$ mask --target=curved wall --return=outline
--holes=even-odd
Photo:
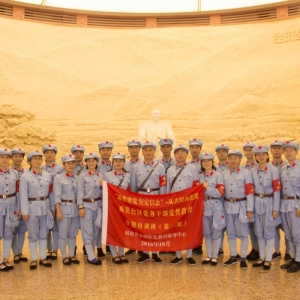
[[[71,143],[84,143],[89,150],[96,150],[97,142],[109,139],[116,143],[115,149],[127,152],[125,146],[128,139],[136,137],[139,122],[150,118],[150,112],[154,107],[162,110],[162,118],[172,122],[178,143],[187,143],[188,139],[196,136],[204,140],[204,150],[212,150],[218,142],[227,142],[233,148],[239,148],[246,139],[268,144],[274,138],[299,140],[300,113],[300,18],[262,23],[208,27],[181,27],[132,30],[59,26],[0,18],[0,49],[1,53],[0,90],[0,144],[10,147],[23,145],[28,150],[37,147],[48,141],[56,142],[60,150],[59,156],[69,151]]]

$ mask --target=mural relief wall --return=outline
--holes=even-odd
[[[84,144],[88,150],[97,150],[98,141],[109,140],[115,142],[115,150],[126,152],[127,139],[138,138],[138,127],[141,121],[151,120],[151,111],[156,108],[161,110],[161,119],[172,123],[177,142],[186,144],[190,138],[199,137],[204,141],[203,149],[212,151],[218,142],[227,142],[231,148],[240,148],[246,140],[269,144],[275,138],[300,140],[300,18],[262,23],[226,26],[137,29],[79,28],[44,24],[0,18],[0,94],[0,144],[7,147],[22,146],[27,150],[40,147],[45,143],[52,142],[58,144],[60,156],[69,151],[71,145],[75,143]]]

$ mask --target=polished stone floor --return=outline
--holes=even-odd
[[[285,263],[283,258],[273,261],[270,272],[252,268],[249,262],[247,270],[240,270],[239,264],[229,267],[224,267],[222,262],[228,259],[229,253],[227,242],[225,245],[225,255],[220,257],[218,267],[204,266],[200,263],[206,256],[206,252],[201,256],[193,255],[197,262],[196,266],[188,266],[185,261],[181,264],[173,266],[168,263],[174,257],[170,255],[162,255],[163,264],[156,264],[150,261],[143,264],[136,264],[136,255],[129,256],[130,263],[126,265],[116,265],[111,262],[112,257],[108,256],[101,266],[93,266],[87,263],[82,252],[81,236],[79,234],[77,243],[78,247],[77,256],[81,260],[81,265],[64,266],[59,253],[58,260],[53,262],[53,267],[49,269],[39,267],[34,271],[29,271],[29,263],[15,264],[15,269],[6,273],[0,272],[0,300],[19,299],[115,299],[120,300],[139,299],[210,299],[300,299],[300,272],[292,274],[280,269],[280,264]],[[29,258],[29,251],[26,242],[23,253]]]

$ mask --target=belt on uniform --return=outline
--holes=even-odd
[[[48,199],[48,196],[46,196],[44,197],[30,198],[27,199],[30,201],[40,201]]]
[[[0,195],[1,200],[2,199],[4,199],[8,198],[13,197],[17,194],[15,193],[12,194],[2,195]]]
[[[282,198],[285,200],[295,200],[299,199],[299,196],[283,196]]]
[[[221,200],[221,198],[216,198],[208,196],[205,196],[205,201],[208,200]]]
[[[161,190],[158,188],[154,188],[152,189],[148,188],[146,189],[138,189],[138,191],[146,192],[149,193],[153,191],[157,191]]]
[[[97,198],[85,198],[84,197],[83,202],[87,202],[94,203],[94,202],[99,200],[102,198],[99,197]]]
[[[61,202],[66,203],[77,203],[77,200],[69,200],[61,199]]]
[[[262,198],[269,197],[273,197],[274,196],[273,193],[269,194],[255,193],[254,195],[259,197]]]
[[[224,197],[224,200],[230,202],[236,202],[245,201],[246,200],[246,196],[245,198],[229,198],[229,199]]]

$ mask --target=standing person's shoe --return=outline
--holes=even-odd
[[[105,259],[105,255],[102,249],[103,248],[97,248],[97,254],[98,258],[103,259]]]
[[[156,262],[156,263],[160,263],[161,265],[162,261],[158,255],[156,254],[152,254],[152,260]]]
[[[137,263],[143,263],[149,260],[150,259],[149,254],[143,253],[143,254],[137,261]]]

